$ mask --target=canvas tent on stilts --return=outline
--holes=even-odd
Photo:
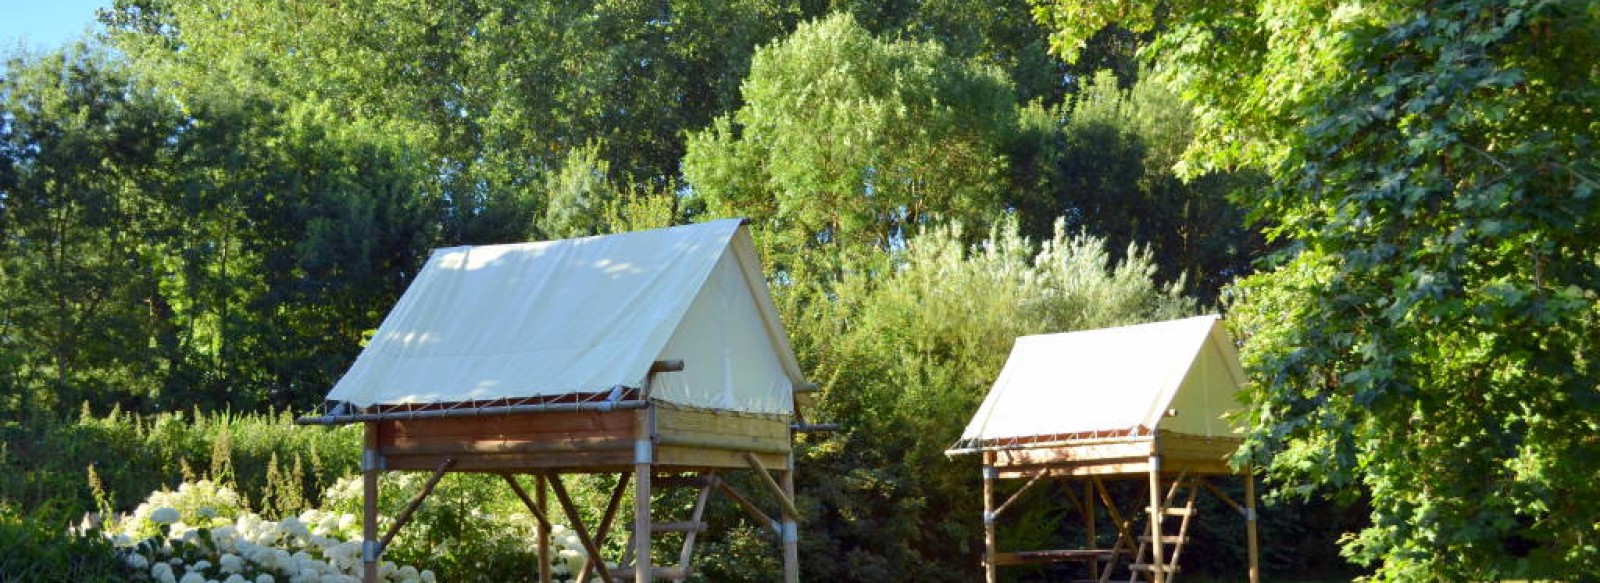
[[[1018,338],[1004,368],[959,441],[947,455],[981,454],[985,537],[983,566],[987,582],[994,583],[998,566],[1079,562],[1086,579],[1169,582],[1175,578],[1192,521],[1198,520],[1195,501],[1202,491],[1215,495],[1245,519],[1249,582],[1259,581],[1254,485],[1250,469],[1236,473],[1225,461],[1242,442],[1224,416],[1236,407],[1233,397],[1245,380],[1231,339],[1217,316],[1200,317],[1104,329]],[[1034,487],[1060,481],[1064,497],[1083,520],[1086,542],[1082,549],[1000,552],[997,521]],[[1115,480],[1132,481],[1145,491],[1134,509],[1120,508],[1105,483]],[[1243,473],[1243,505],[1212,484],[1213,478]],[[999,505],[995,505],[1000,480],[1023,480],[1023,485]],[[1097,532],[1101,510],[1113,528],[1102,537]]]
[[[328,413],[298,420],[305,424],[364,423],[364,579],[372,583],[384,548],[447,471],[501,474],[539,522],[540,581],[551,581],[548,533],[560,510],[588,551],[587,572],[605,581],[683,580],[688,577],[696,535],[706,529],[702,512],[712,491],[726,495],[779,535],[784,581],[798,581],[797,513],[793,504],[792,432],[807,428],[796,407],[796,393],[808,389],[771,301],[753,243],[743,221],[734,219],[656,230],[549,242],[450,248],[435,251],[329,397]],[[392,471],[431,472],[426,488],[380,537],[376,512],[379,474]],[[615,488],[598,524],[585,525],[564,486],[563,475],[616,473]],[[604,557],[598,548],[612,531],[629,480],[634,490],[631,542],[621,557]],[[651,505],[652,494],[667,488],[695,488],[700,492],[688,516],[669,519]],[[754,472],[765,493],[740,493],[718,476],[733,471]],[[680,552],[670,557],[652,556],[652,544],[667,532],[681,538]]]

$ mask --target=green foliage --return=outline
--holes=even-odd
[[[72,407],[101,385],[121,386],[136,395],[157,390],[155,379],[165,364],[159,359],[127,359],[118,346],[147,346],[160,325],[140,303],[151,283],[141,268],[142,242],[137,228],[156,219],[146,186],[152,178],[145,170],[156,162],[162,140],[177,128],[178,114],[155,94],[135,84],[129,71],[99,50],[80,46],[35,58],[10,58],[0,79],[0,162],[8,170],[0,173],[0,412],[12,413]],[[92,331],[101,341],[81,342]]]
[[[757,1],[710,3],[697,1],[584,3],[380,0],[332,4],[305,0],[244,5],[224,0],[173,3],[144,0],[122,0],[104,16],[117,46],[185,93],[200,87],[225,85],[278,104],[318,99],[337,103],[340,116],[407,126],[426,157],[418,163],[429,175],[429,191],[447,206],[445,236],[448,241],[478,243],[518,241],[542,233],[528,228],[543,206],[542,178],[582,143],[600,143],[600,157],[612,162],[615,181],[631,176],[657,186],[675,177],[683,149],[682,132],[702,126],[737,103],[737,90],[754,47],[794,25],[798,3]]]
[[[89,583],[127,581],[130,575],[128,568],[113,552],[112,545],[95,531],[84,533],[68,532],[68,525],[73,523],[70,513],[48,508],[22,515],[12,507],[0,501],[0,582],[15,583],[73,581]]]
[[[1005,161],[997,146],[1015,124],[1015,100],[1010,85],[997,70],[948,58],[939,44],[879,40],[845,14],[800,25],[791,37],[757,51],[743,89],[744,107],[690,138],[683,174],[714,215],[743,214],[762,224],[790,254],[822,243],[838,247],[886,246],[907,236],[932,215],[981,224],[998,211]]]
[[[979,547],[978,470],[973,459],[947,459],[942,452],[953,443],[995,376],[1016,335],[1107,326],[1189,314],[1195,304],[1153,282],[1154,267],[1147,254],[1133,249],[1114,269],[1100,240],[1059,232],[1037,246],[1021,237],[1013,221],[994,228],[981,245],[968,247],[960,227],[936,227],[908,241],[903,250],[850,262],[839,282],[825,291],[810,284],[778,287],[779,304],[804,365],[824,388],[817,416],[842,423],[844,432],[805,445],[798,481],[807,534],[803,539],[804,573],[823,580],[924,581],[969,580]]]
[[[1189,107],[1158,78],[1142,78],[1126,90],[1111,71],[1100,71],[1068,102],[1054,109],[1032,103],[1021,112],[1021,131],[1011,147],[1015,188],[1013,203],[1029,236],[1048,237],[1055,216],[1065,217],[1068,230],[1102,236],[1114,251],[1138,244],[1149,248],[1163,280],[1182,280],[1202,302],[1212,302],[1225,284],[1250,270],[1249,263],[1265,251],[1262,234],[1246,225],[1243,209],[1228,199],[1229,192],[1259,186],[1260,180],[1253,172],[1214,172],[1182,179],[1179,175],[1181,156],[1193,140],[1194,117]]]
[[[283,503],[267,492],[294,490],[293,497],[319,491],[356,468],[360,434],[358,426],[332,430],[293,426],[291,413],[242,414],[220,413],[203,414],[165,413],[145,416],[114,411],[103,418],[86,413],[75,419],[55,421],[42,417],[0,427],[0,499],[30,513],[36,508],[58,505],[81,513],[105,506],[124,511],[153,491],[173,486],[186,477],[194,477],[194,468],[230,467],[240,491],[257,511],[266,512]],[[272,472],[280,476],[276,482],[267,479]],[[89,478],[91,466],[98,488]],[[290,483],[296,473],[300,483]]]
[[[1172,3],[1174,18],[1155,43],[1157,66],[1200,110],[1191,170],[1245,163],[1270,172],[1275,184],[1247,197],[1256,214],[1292,245],[1272,270],[1240,283],[1234,313],[1252,375],[1249,452],[1292,494],[1327,487],[1350,496],[1370,492],[1373,524],[1347,540],[1346,553],[1387,580],[1477,580],[1516,577],[1583,579],[1600,570],[1595,544],[1600,457],[1593,435],[1600,426],[1596,340],[1600,337],[1597,182],[1595,109],[1600,102],[1594,62],[1600,54],[1600,10],[1580,0],[1351,3],[1196,1]],[[1128,7],[1131,28],[1151,28],[1150,2],[1042,5],[1041,13],[1089,18],[1060,20],[1062,49]]]
[[[229,92],[208,92],[177,102],[100,49],[78,47],[39,57],[14,57],[0,83],[0,156],[11,168],[0,180],[0,357],[7,365],[0,374],[0,414],[68,413],[81,399],[162,409],[197,404],[213,407],[312,402],[350,359],[362,331],[377,324],[384,298],[393,298],[431,239],[436,210],[421,198],[417,186],[422,179],[401,128],[338,119],[326,101],[305,101],[282,109]]]

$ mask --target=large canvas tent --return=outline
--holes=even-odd
[[[348,371],[329,394],[329,414],[299,420],[308,424],[366,423],[363,468],[368,490],[364,558],[370,582],[383,546],[409,517],[408,510],[380,541],[376,532],[376,479],[383,470],[432,470],[433,478],[413,509],[446,471],[500,472],[547,529],[546,485],[553,491],[594,560],[630,477],[635,483],[633,541],[614,572],[601,559],[588,562],[602,580],[684,579],[708,493],[718,489],[781,534],[786,580],[798,579],[791,431],[805,428],[796,410],[796,394],[807,388],[769,296],[748,229],[737,219],[664,229],[558,241],[440,249],[434,252]],[[616,489],[593,536],[570,505],[561,474],[617,472]],[[652,521],[650,502],[653,487],[697,487],[701,491],[688,521]],[[754,470],[780,507],[780,520],[774,520],[716,476],[727,470]],[[677,567],[653,566],[651,534],[682,532],[683,544]],[[538,498],[527,496],[515,475],[534,474]],[[550,581],[548,547],[541,533],[541,581]]]
[[[984,567],[989,581],[994,581],[996,566],[1082,561],[1093,578],[1107,582],[1118,565],[1128,566],[1128,580],[1168,581],[1174,576],[1200,489],[1216,494],[1246,517],[1250,551],[1250,580],[1257,580],[1253,485],[1246,471],[1246,503],[1239,506],[1206,479],[1234,473],[1225,460],[1241,443],[1226,415],[1238,406],[1232,398],[1245,380],[1231,339],[1217,316],[1200,317],[1112,328],[1018,338],[1000,375],[949,455],[981,454],[983,460],[986,548]],[[998,552],[995,524],[1000,514],[1037,484],[1059,480],[1084,519],[1088,548],[1056,551]],[[1147,535],[1135,535],[1132,525],[1137,513],[1122,515],[1104,484],[1106,480],[1135,478],[1148,484]],[[1097,506],[1106,509],[1115,527],[1115,542],[1103,549],[1095,535]],[[993,504],[997,479],[1027,479],[1024,486],[998,507]],[[1170,518],[1180,519],[1174,535],[1163,524]]]

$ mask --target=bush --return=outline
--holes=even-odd
[[[69,514],[47,506],[25,516],[0,502],[0,582],[13,583],[74,581],[86,583],[124,581],[131,574],[122,562],[117,560],[110,542],[95,533],[80,534],[69,530]]]
[[[294,426],[292,412],[236,413],[173,412],[143,415],[114,410],[99,418],[85,408],[75,419],[51,419],[40,416],[0,426],[0,501],[7,501],[26,513],[47,504],[78,511],[127,509],[150,493],[204,476],[238,486],[247,507],[264,512],[303,508],[305,504],[294,497],[320,492],[339,477],[356,471],[361,437],[360,427],[320,428]]]

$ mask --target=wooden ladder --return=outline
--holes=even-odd
[[[1127,582],[1154,581],[1154,571],[1159,568],[1165,573],[1165,582],[1170,583],[1175,580],[1182,549],[1188,540],[1189,526],[1196,513],[1196,505],[1201,478],[1191,478],[1184,474],[1173,482],[1166,495],[1163,504],[1153,516],[1158,516],[1155,535],[1145,534],[1138,537],[1139,543],[1133,562],[1129,566],[1130,572]],[[1163,547],[1161,566],[1146,562],[1146,557],[1153,555],[1151,547],[1155,544],[1169,545]],[[1177,535],[1166,535],[1163,522],[1169,518],[1180,518]],[[1180,490],[1186,491],[1186,499],[1182,507],[1174,507],[1173,502]]]
[[[712,489],[718,486],[720,478],[710,471],[696,475],[661,477],[653,478],[651,484],[657,491],[675,488],[698,488],[697,498],[689,513],[688,520],[673,522],[655,522],[653,515],[650,524],[651,536],[663,533],[680,533],[684,536],[677,564],[672,566],[662,565],[652,566],[650,580],[663,579],[682,582],[692,574],[691,564],[695,542],[698,534],[707,530],[707,525],[702,518]],[[634,581],[637,561],[634,555],[634,542],[639,533],[632,532],[618,568],[611,571],[617,581]]]

